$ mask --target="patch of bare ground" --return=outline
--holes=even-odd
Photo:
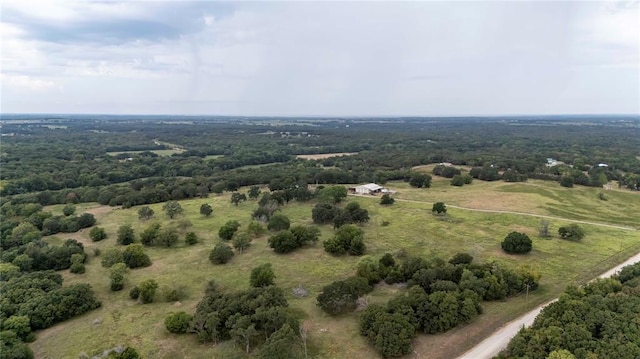
[[[358,154],[357,152],[353,152],[347,153],[348,152],[344,152],[342,153],[331,153],[319,154],[301,155],[297,155],[296,158],[298,158],[312,160],[324,159],[333,157],[346,156],[350,156]]]

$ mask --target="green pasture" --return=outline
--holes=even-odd
[[[330,317],[316,307],[315,298],[323,286],[353,274],[359,257],[333,257],[323,251],[321,243],[304,247],[288,255],[277,255],[267,246],[268,235],[253,241],[252,246],[225,265],[215,266],[208,261],[209,252],[218,240],[217,230],[228,220],[239,220],[242,230],[251,222],[251,213],[257,206],[256,201],[247,201],[233,206],[228,193],[209,198],[180,201],[185,213],[170,221],[162,210],[162,204],[149,205],[156,213],[150,221],[139,221],[137,214],[138,207],[123,209],[91,205],[78,205],[78,214],[85,210],[95,214],[99,226],[106,228],[108,239],[95,243],[88,240],[88,231],[48,239],[56,242],[68,237],[83,241],[89,257],[86,274],[76,275],[64,272],[65,284],[90,282],[102,303],[101,308],[38,333],[38,338],[31,346],[38,358],[77,358],[81,352],[89,353],[118,345],[132,345],[146,358],[245,358],[242,350],[229,341],[216,345],[198,343],[194,335],[176,335],[166,332],[163,321],[169,312],[182,310],[193,313],[207,282],[213,278],[224,292],[248,288],[250,268],[270,261],[277,277],[275,282],[287,292],[290,305],[300,316],[308,332],[312,358],[376,357],[375,353],[357,332],[357,313],[337,318]],[[458,252],[469,252],[479,261],[494,260],[506,266],[527,266],[542,274],[540,290],[504,301],[484,304],[485,313],[472,323],[437,336],[420,335],[414,344],[421,358],[439,358],[452,357],[490,333],[502,324],[540,303],[557,296],[568,284],[585,282],[640,250],[640,232],[583,224],[587,236],[579,243],[559,240],[556,235],[549,239],[538,238],[539,218],[515,214],[486,213],[450,208],[446,216],[434,216],[431,212],[431,203],[438,201],[466,207],[493,199],[502,206],[496,209],[541,214],[606,223],[633,225],[632,218],[640,208],[640,195],[623,191],[607,191],[608,201],[597,200],[598,189],[582,188],[565,189],[552,183],[534,181],[518,184],[478,181],[463,187],[453,187],[435,177],[432,189],[414,189],[403,183],[388,183],[387,187],[397,190],[396,199],[406,199],[389,206],[379,206],[379,196],[349,197],[347,201],[356,201],[369,211],[372,220],[363,226],[368,255],[379,256],[386,252],[396,253],[400,250],[412,255],[449,257]],[[104,250],[115,247],[116,230],[123,224],[131,224],[138,233],[155,221],[167,226],[191,225],[181,232],[181,242],[174,248],[145,248],[153,261],[153,266],[130,271],[124,291],[110,292],[108,271],[100,266],[100,258],[94,256],[94,248]],[[159,302],[143,305],[129,299],[128,292],[136,283],[152,277],[163,287],[180,287],[188,296],[179,303]],[[506,255],[500,248],[500,242],[511,231],[525,232],[534,240],[534,250],[523,256]],[[294,224],[311,225],[311,209],[314,203],[292,203],[281,208]],[[380,285],[368,296],[369,303],[384,302],[403,289],[396,286]],[[194,230],[202,240],[194,246],[184,245],[184,234]],[[204,203],[211,204],[215,212],[208,218],[199,215],[199,206]],[[291,291],[300,284],[311,293],[305,298],[295,298]],[[570,222],[559,219],[550,219],[551,234]],[[320,226],[323,240],[333,235],[332,226]],[[47,207],[57,214],[63,206]],[[564,210],[560,215],[549,209]]]

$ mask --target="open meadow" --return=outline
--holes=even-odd
[[[335,318],[324,313],[316,305],[316,297],[323,286],[354,274],[359,257],[334,257],[324,251],[320,242],[284,255],[274,254],[267,244],[268,234],[253,241],[251,247],[224,265],[212,265],[207,256],[218,240],[218,230],[227,220],[238,220],[243,230],[251,221],[251,213],[258,205],[252,199],[235,206],[231,202],[227,193],[208,198],[179,201],[185,213],[171,220],[162,212],[162,204],[149,205],[156,213],[149,221],[138,220],[137,207],[126,209],[88,204],[78,205],[78,214],[88,210],[98,219],[97,225],[106,229],[109,238],[100,242],[90,242],[88,230],[68,235],[60,234],[46,239],[54,243],[71,237],[82,241],[89,256],[85,274],[78,275],[64,271],[65,284],[90,282],[103,307],[36,333],[38,338],[31,346],[37,358],[76,358],[82,353],[91,353],[119,345],[132,345],[146,358],[246,358],[244,352],[230,341],[216,345],[198,343],[195,335],[172,335],[165,329],[164,320],[168,313],[182,310],[193,313],[207,282],[213,279],[224,292],[245,289],[249,286],[249,273],[253,267],[268,262],[273,265],[277,285],[284,289],[290,305],[301,318],[309,333],[310,358],[375,358],[377,354],[358,333],[358,312]],[[438,335],[419,335],[414,342],[414,348],[419,358],[451,358],[463,352],[501,325],[540,303],[556,296],[569,284],[582,283],[640,251],[640,231],[589,224],[580,224],[587,234],[581,242],[559,240],[556,229],[575,220],[637,228],[637,215],[640,211],[640,193],[614,190],[606,191],[606,201],[597,198],[601,189],[584,187],[564,188],[553,182],[531,181],[523,183],[487,182],[477,181],[462,187],[449,186],[449,180],[435,177],[431,189],[416,189],[403,182],[390,182],[386,186],[397,191],[395,205],[381,206],[377,196],[351,196],[346,201],[357,201],[370,212],[371,220],[363,226],[368,255],[378,256],[403,250],[412,255],[448,258],[459,252],[471,253],[477,261],[495,260],[509,267],[528,266],[542,275],[540,289],[504,301],[483,303],[485,312],[471,323]],[[93,249],[106,250],[116,246],[116,232],[120,225],[131,224],[137,235],[153,222],[180,228],[181,240],[174,248],[145,247],[153,262],[150,267],[131,270],[127,276],[124,291],[110,292],[108,271],[102,267]],[[161,287],[180,288],[187,297],[179,302],[157,302],[142,305],[128,298],[128,292],[136,283],[149,278],[156,279]],[[510,211],[557,217],[548,220],[553,238],[543,239],[537,235],[542,218],[520,214],[491,213],[451,207],[445,216],[432,216],[431,207],[435,201],[472,209]],[[533,240],[533,251],[526,255],[508,255],[501,250],[500,243],[510,231],[526,232]],[[311,209],[315,203],[292,202],[280,208],[293,224],[312,225]],[[384,302],[403,289],[397,286],[379,285],[368,297],[368,303]],[[196,232],[202,241],[189,247],[184,242],[184,234],[189,231]],[[300,284],[310,292],[308,297],[296,298],[291,291]],[[204,202],[214,207],[211,217],[200,216],[199,209]],[[333,227],[321,225],[321,241],[332,237]],[[46,208],[55,214],[61,211],[62,205]]]

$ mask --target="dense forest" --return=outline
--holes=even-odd
[[[524,328],[510,341],[507,350],[497,358],[563,358],[567,359],[608,358],[640,358],[640,263],[624,267],[618,274],[610,278],[596,280],[582,287],[571,286],[561,295],[560,299],[545,308],[530,328]]]
[[[137,121],[122,118],[2,119],[2,201],[39,203],[43,205],[70,202],[97,202],[113,205],[133,205],[194,197],[244,186],[267,183],[283,186],[294,184],[380,182],[409,178],[412,166],[434,163],[446,163],[477,167],[474,177],[483,180],[524,180],[528,177],[559,181],[566,185],[601,186],[610,180],[632,189],[640,189],[640,126],[637,117],[516,118],[380,119],[375,120],[355,119],[302,120],[298,123],[282,119],[208,119],[190,118],[172,121],[164,119],[141,119]],[[355,155],[314,160],[298,159],[297,154],[356,153]],[[174,150],[170,156],[159,156],[157,150]],[[546,166],[551,158],[559,165]]]

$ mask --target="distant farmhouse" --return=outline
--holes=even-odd
[[[349,188],[350,193],[361,194],[374,195],[378,193],[395,193],[395,191],[392,191],[384,187],[374,183],[370,183],[368,184],[360,185],[355,187]]]
[[[564,165],[565,163],[561,161],[559,161],[553,158],[546,158],[547,162],[545,165],[548,167],[552,167],[560,165]]]

